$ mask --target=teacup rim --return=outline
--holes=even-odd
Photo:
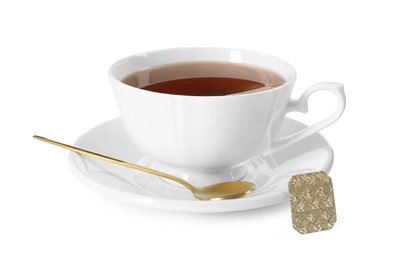
[[[276,56],[263,52],[253,50],[241,49],[237,48],[219,47],[175,47],[173,48],[166,48],[149,51],[139,52],[119,59],[112,64],[108,72],[108,76],[110,80],[113,80],[122,85],[144,93],[169,97],[178,97],[200,99],[208,99],[231,98],[251,96],[267,93],[279,90],[288,86],[296,81],[297,77],[297,73],[294,67],[287,62],[280,58]],[[176,50],[198,50],[196,49],[203,50],[214,50],[231,51],[231,50],[243,52],[251,52],[258,53],[262,55],[268,56],[277,60],[282,63],[289,68],[292,72],[292,76],[281,85],[274,88],[263,91],[247,93],[240,93],[228,95],[216,96],[197,96],[189,95],[171,94],[151,91],[129,85],[124,83],[113,75],[114,70],[117,65],[122,63],[131,58],[138,56],[144,56],[150,53],[162,52]],[[280,72],[274,71],[276,73]]]

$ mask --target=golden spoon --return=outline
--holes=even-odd
[[[190,190],[197,199],[204,200],[217,200],[232,199],[241,197],[252,192],[255,188],[255,184],[250,182],[243,181],[231,182],[226,182],[200,187],[196,187],[192,185],[186,181],[182,179],[159,171],[142,166],[117,159],[109,156],[103,155],[98,153],[62,143],[39,136],[35,135],[33,137],[39,140],[58,146],[68,149],[75,152],[93,157],[117,164],[127,167],[135,169],[152,174],[165,178],[172,180],[181,184]]]

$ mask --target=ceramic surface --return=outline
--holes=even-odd
[[[298,141],[326,127],[336,121],[341,115],[345,106],[345,98],[342,84],[326,82],[317,84],[310,88],[297,100],[291,100],[290,96],[296,77],[295,69],[287,63],[273,56],[259,52],[221,48],[178,48],[137,54],[118,61],[110,68],[109,77],[126,131],[133,143],[146,154],[165,164],[197,170],[210,171],[215,175],[229,168],[245,163],[261,153],[269,154]],[[130,73],[157,66],[180,62],[191,62],[193,61],[210,61],[240,63],[263,68],[274,71],[282,76],[287,81],[282,86],[269,90],[246,94],[223,96],[186,96],[165,94],[143,90],[139,88],[128,86],[120,81]],[[307,128],[280,139],[278,133],[286,114],[293,111],[308,112],[307,102],[310,95],[319,90],[327,90],[333,92],[338,99],[338,106],[333,115]],[[156,81],[170,80],[168,78],[155,78]],[[238,75],[250,80],[250,75]]]
[[[316,133],[277,152],[270,155],[261,154],[244,165],[248,169],[242,180],[254,182],[257,187],[256,191],[245,197],[237,199],[220,201],[200,201],[194,198],[189,190],[159,177],[71,152],[69,158],[71,167],[75,175],[82,183],[99,193],[117,200],[135,205],[153,208],[177,211],[192,212],[225,212],[245,210],[263,207],[282,202],[288,199],[287,183],[292,175],[302,173],[322,170],[329,173],[333,162],[333,152],[328,142],[320,134]],[[76,141],[75,145],[132,162],[145,164],[150,159],[136,147],[135,143],[131,142],[124,130],[121,120],[118,118],[99,125],[83,135]],[[284,136],[303,129],[307,126],[295,120],[286,118],[280,132],[280,136]]]

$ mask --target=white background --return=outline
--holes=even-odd
[[[0,259],[263,259],[355,259],[365,257],[379,259],[395,259],[396,216],[393,210],[396,198],[395,135],[395,96],[396,42],[395,38],[396,10],[391,1],[305,1],[213,1],[150,1],[16,1],[0,2],[0,105],[1,111],[0,252]],[[298,97],[309,85],[321,81],[344,82],[347,96],[347,107],[342,119],[321,133],[330,141],[335,153],[335,161],[331,174],[334,184],[338,221],[332,230],[303,236],[292,229],[289,203],[251,211],[221,214],[192,214],[167,212],[130,206],[106,198],[89,190],[76,180],[69,169],[67,151],[34,140],[31,135],[38,134],[72,144],[82,133],[103,122],[119,116],[107,79],[108,68],[115,60],[139,52],[180,46],[211,46],[249,49],[269,53],[288,61],[296,68],[299,76],[292,97]],[[312,122],[331,112],[335,105],[331,94],[319,93],[310,98],[310,115],[295,115],[304,122]]]

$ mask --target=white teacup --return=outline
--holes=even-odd
[[[160,164],[190,172],[215,175],[234,169],[260,154],[268,154],[283,148],[321,130],[336,121],[343,113],[346,102],[342,84],[329,82],[319,83],[307,89],[298,100],[289,99],[296,77],[296,73],[293,67],[276,57],[258,52],[223,48],[176,48],[137,54],[118,61],[110,68],[109,77],[125,129],[132,141],[148,156]],[[286,81],[282,86],[271,89],[253,93],[222,96],[189,96],[165,94],[146,90],[124,84],[121,80],[131,73],[157,66],[163,66],[168,64],[194,61],[214,61],[240,63],[261,67],[275,72],[283,77]],[[313,125],[293,134],[279,139],[277,135],[286,114],[293,111],[308,112],[307,100],[312,93],[319,90],[329,90],[336,95],[338,102],[336,110],[332,115]]]

